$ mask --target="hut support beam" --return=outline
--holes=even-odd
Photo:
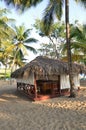
[[[37,97],[37,85],[36,78],[36,74],[34,72],[34,81],[35,93],[35,100]]]

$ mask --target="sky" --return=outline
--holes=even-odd
[[[32,28],[32,26],[35,22],[35,19],[39,18],[40,20],[43,16],[45,7],[47,6],[48,2],[48,0],[45,0],[38,5],[39,6],[33,7],[32,7],[26,11],[22,14],[19,14],[18,11],[17,11],[13,8],[8,8],[10,9],[12,13],[8,15],[8,17],[16,19],[16,25],[18,26],[22,24],[23,22],[27,29],[28,28]],[[69,11],[70,12],[69,15],[70,16],[69,19],[70,23],[74,23],[75,20],[77,20],[80,22],[78,23],[85,24],[86,24],[86,11],[83,7],[83,6],[77,3],[73,0],[68,0],[70,1],[69,6],[70,4]],[[45,42],[46,38],[42,38],[42,40],[34,31],[33,29],[32,36],[33,37],[34,37],[38,39],[39,39],[40,43],[41,41],[44,42]],[[30,52],[29,55],[29,59],[31,60],[36,57],[36,55],[32,55],[34,54]],[[63,12],[62,21],[65,21],[65,9],[63,6]],[[0,8],[4,8],[7,6],[2,2],[0,0]],[[39,48],[39,44],[34,44],[32,45],[36,48]]]

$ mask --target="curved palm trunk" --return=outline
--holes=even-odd
[[[70,33],[69,20],[69,0],[65,0],[65,15],[66,29],[66,37],[67,51],[68,63],[69,73],[70,87],[70,97],[75,97],[76,95],[76,93],[74,89],[73,75],[72,70],[72,64],[71,51],[70,38]]]

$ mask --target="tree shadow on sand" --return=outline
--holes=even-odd
[[[31,101],[28,97],[28,96],[24,94],[24,93],[19,91],[15,88],[5,88],[3,87],[0,91],[0,102],[3,101],[16,101],[16,99],[19,100]]]

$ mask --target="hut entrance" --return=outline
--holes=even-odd
[[[54,95],[52,96],[59,94],[60,94],[60,81],[55,81],[47,80],[49,81],[45,80],[37,80],[37,86],[38,94],[43,95]]]

